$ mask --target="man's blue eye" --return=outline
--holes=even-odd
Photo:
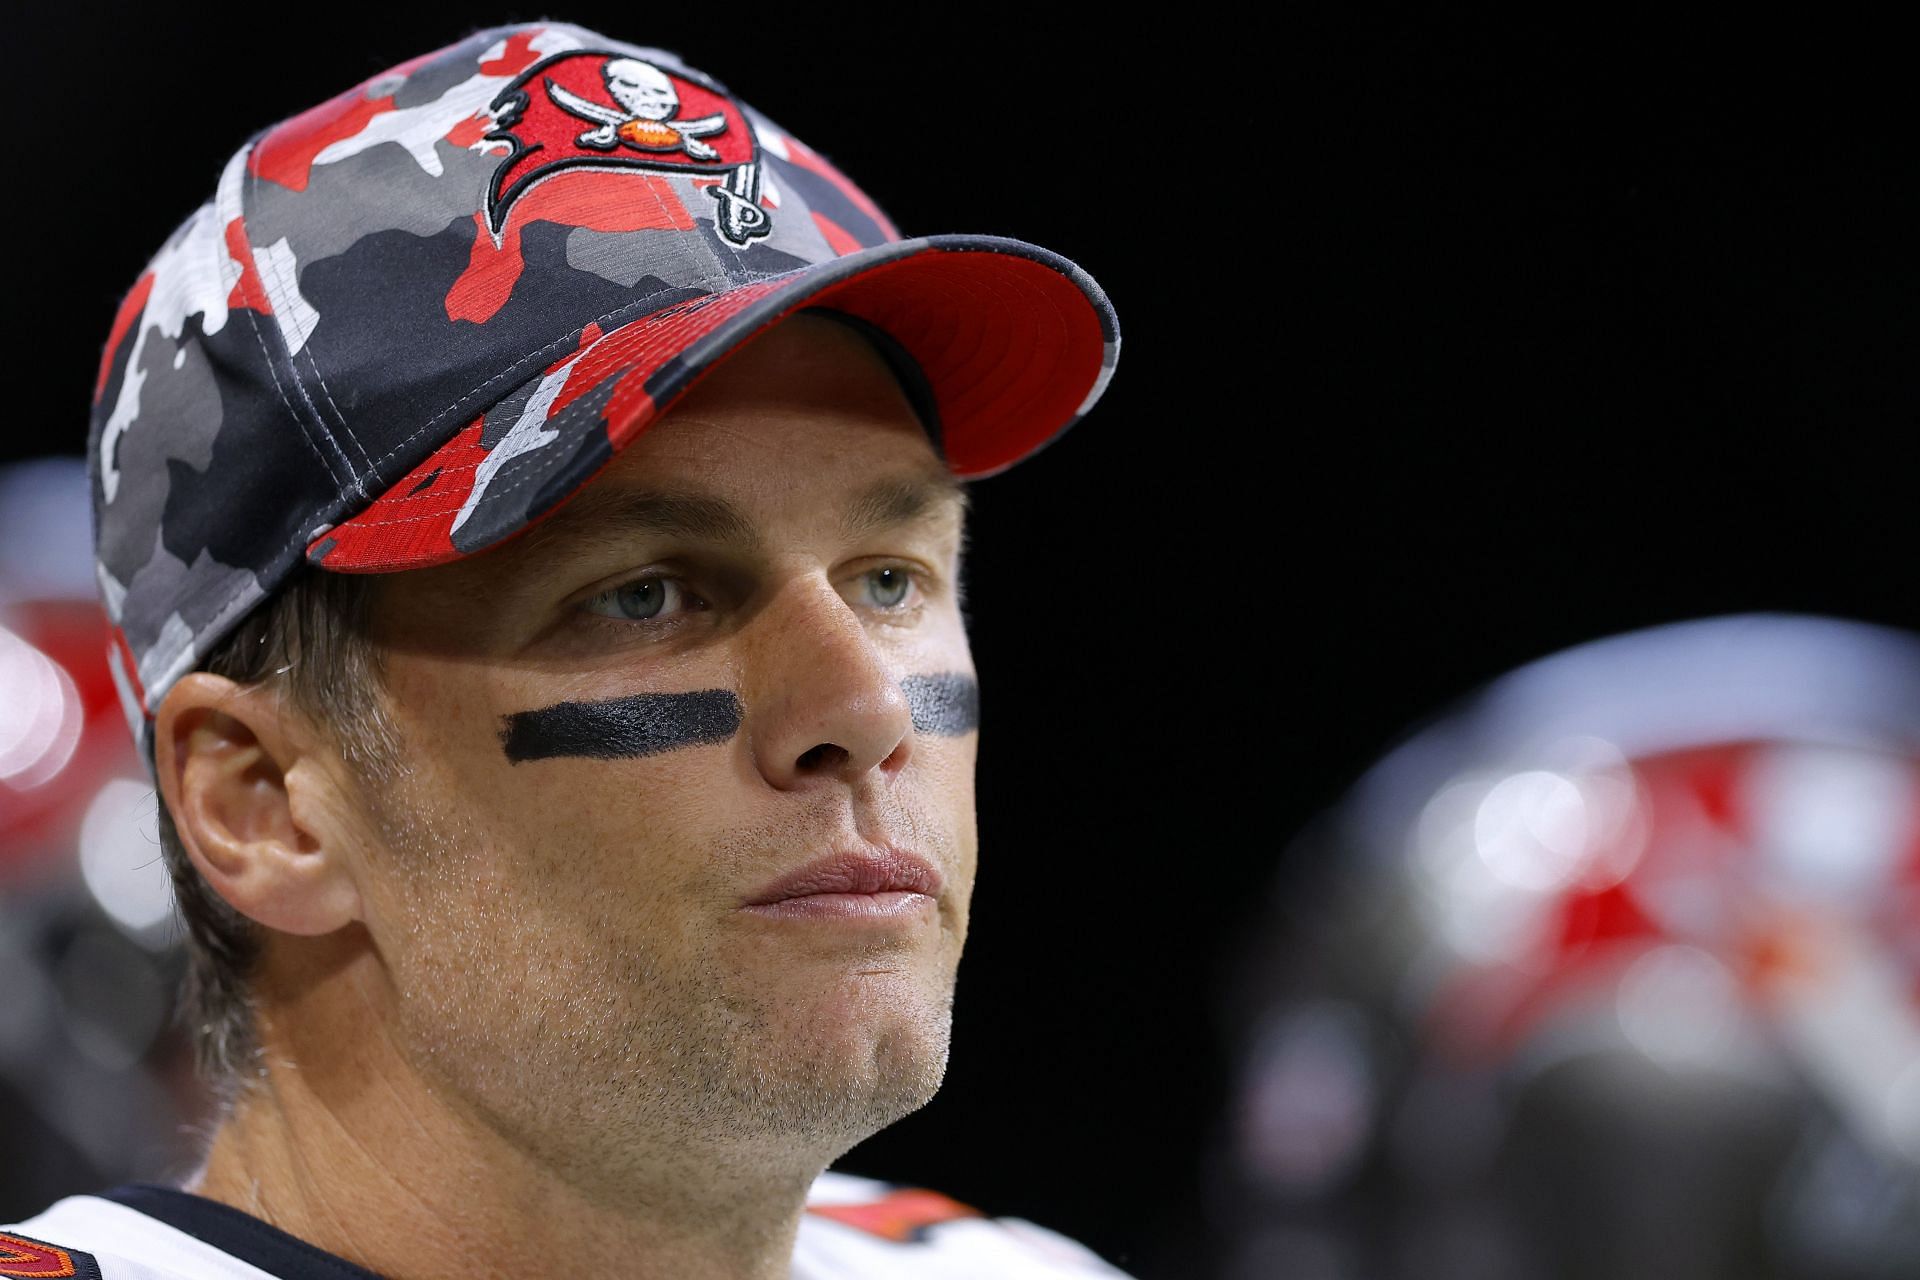
[[[587,602],[584,607],[591,613],[627,620],[650,620],[661,614],[671,598],[677,602],[680,592],[678,585],[668,578],[653,577],[634,580],[604,592]]]
[[[872,585],[874,602],[882,607],[890,608],[898,606],[905,600],[912,586],[911,575],[902,569],[894,568],[884,568],[871,571],[867,576]]]

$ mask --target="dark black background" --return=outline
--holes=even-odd
[[[970,588],[986,715],[979,780],[983,860],[947,1088],[933,1105],[854,1152],[846,1167],[925,1184],[1077,1235],[1146,1278],[1193,1275],[1206,1252],[1202,1154],[1216,1132],[1228,1074],[1217,992],[1295,830],[1414,720],[1501,670],[1589,637],[1685,617],[1744,609],[1814,610],[1916,627],[1916,191],[1910,111],[1893,112],[1892,32],[1542,25],[1526,28],[1397,23],[1253,30],[1224,11],[857,10],[806,6],[581,4],[546,13],[677,51],[841,165],[911,234],[952,231],[1015,235],[1067,253],[1105,284],[1121,318],[1125,349],[1107,399],[1039,459],[978,486]],[[14,392],[3,457],[79,451],[97,355],[118,297],[251,131],[477,26],[544,13],[500,6],[274,9],[33,7],[15,18],[7,62]]]

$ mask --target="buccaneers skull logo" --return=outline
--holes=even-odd
[[[496,237],[504,226],[509,208],[529,186],[552,173],[573,167],[693,171],[715,174],[721,179],[703,188],[716,200],[715,229],[727,240],[740,246],[771,233],[771,217],[760,201],[758,145],[743,112],[720,85],[686,71],[668,70],[637,57],[589,51],[571,51],[542,60],[517,76],[494,100],[489,109],[495,125],[482,144],[509,148],[489,183],[487,220]]]
[[[608,92],[620,105],[617,110],[589,101],[548,79],[545,88],[554,102],[566,111],[599,126],[576,137],[577,145],[607,152],[620,145],[651,152],[683,150],[694,159],[714,160],[720,153],[698,139],[726,128],[726,120],[718,113],[695,119],[674,119],[681,105],[671,80],[653,66],[631,57],[607,61],[603,72]]]

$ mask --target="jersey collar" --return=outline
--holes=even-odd
[[[99,1198],[113,1201],[141,1213],[282,1280],[383,1280],[380,1276],[303,1241],[236,1208],[194,1194],[152,1184],[130,1184],[99,1193]]]

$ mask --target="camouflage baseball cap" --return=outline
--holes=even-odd
[[[822,156],[671,52],[627,45],[573,25],[546,22],[489,29],[409,62],[256,135],[229,160],[213,194],[167,241],[117,311],[96,382],[90,440],[99,584],[116,634],[110,661],[137,738],[148,747],[151,709],[243,619],[307,562],[333,572],[388,572],[443,563],[496,545],[563,503],[703,374],[759,331],[801,308],[826,308],[871,333],[924,378],[929,402],[918,406],[950,469],[965,479],[990,475],[1033,453],[1085,414],[1107,386],[1119,348],[1117,321],[1102,289],[1070,260],[1019,240],[966,234],[903,238],[878,206]]]

